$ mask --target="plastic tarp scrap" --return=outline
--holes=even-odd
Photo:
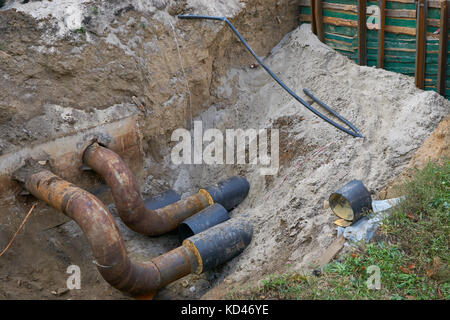
[[[368,242],[372,238],[379,226],[384,217],[388,216],[392,210],[392,208],[402,201],[405,197],[396,198],[384,200],[376,200],[372,201],[373,213],[368,216],[363,217],[356,222],[350,226],[346,227],[338,227],[337,229],[338,235],[337,233],[338,238],[342,233],[346,239],[350,242],[358,242],[362,240]]]

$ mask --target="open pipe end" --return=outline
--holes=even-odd
[[[348,183],[330,195],[329,200],[330,207],[335,214],[339,217],[346,220],[355,222],[360,219],[365,211],[372,210],[372,201],[371,194],[360,180],[353,180]]]

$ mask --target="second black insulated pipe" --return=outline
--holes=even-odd
[[[179,225],[178,229],[180,240],[183,240],[208,229],[212,227],[225,221],[230,219],[230,216],[228,212],[222,205],[216,203],[206,208],[185,220]]]
[[[173,190],[168,190],[166,191],[158,194],[152,197],[148,198],[144,200],[144,204],[147,209],[152,210],[158,209],[179,201],[181,200],[180,196]]]

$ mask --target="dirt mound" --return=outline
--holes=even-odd
[[[450,102],[434,92],[426,92],[416,88],[411,77],[374,68],[358,66],[320,42],[311,32],[309,25],[303,25],[285,37],[265,60],[272,70],[297,93],[307,88],[349,120],[364,134],[364,139],[353,138],[319,119],[288,95],[261,69],[244,68],[231,70],[222,80],[225,85],[233,79],[237,82],[237,103],[231,108],[223,109],[216,105],[210,112],[225,113],[213,122],[216,128],[278,128],[288,132],[284,144],[280,146],[280,157],[289,160],[283,163],[277,176],[268,178],[260,175],[258,169],[248,166],[228,169],[208,167],[198,168],[179,174],[183,176],[198,177],[195,182],[212,180],[234,173],[242,173],[250,180],[251,188],[249,196],[233,215],[247,214],[256,228],[253,241],[243,254],[221,269],[222,273],[229,274],[228,279],[240,285],[259,279],[268,273],[285,271],[290,268],[307,271],[314,267],[314,262],[335,238],[335,217],[330,209],[325,209],[323,204],[330,194],[352,179],[361,179],[374,196],[385,184],[405,168],[414,153],[442,119],[450,110]],[[296,168],[294,166],[304,160],[315,150],[326,146],[323,152]],[[288,178],[282,183],[285,174]]]
[[[397,188],[408,179],[412,177],[413,170],[409,169],[423,169],[429,161],[440,163],[446,159],[450,159],[450,117],[446,116],[439,124],[433,132],[424,142],[421,147],[417,150],[407,166],[401,173],[400,175],[389,182],[387,186],[382,189],[378,195],[378,199],[387,199],[401,196],[401,191]]]
[[[133,112],[132,96],[136,96],[145,107],[147,116],[142,116],[138,123],[143,139],[141,148],[145,159],[144,170],[135,174],[144,180],[142,190],[147,195],[163,191],[173,184],[178,173],[162,162],[170,150],[170,133],[177,128],[188,126],[192,119],[217,101],[225,101],[215,94],[219,78],[233,66],[249,65],[252,60],[224,23],[178,20],[175,15],[183,13],[218,15],[229,17],[259,54],[264,56],[286,33],[298,26],[298,1],[259,0],[231,1],[188,0],[116,1],[84,0],[28,1],[8,0],[0,11],[0,149],[0,155],[7,155],[20,149],[101,125]],[[61,214],[41,203],[35,210],[13,245],[0,261],[0,298],[53,298],[57,299],[80,298],[87,299],[128,298],[104,282],[93,263],[88,243],[77,226],[72,222],[47,230],[32,227],[45,216]],[[117,220],[132,258],[140,260],[154,257],[178,245],[177,235],[149,239],[132,233]],[[0,248],[4,246],[12,236],[34,200],[16,196],[0,203],[3,220],[7,222],[0,230]],[[156,298],[197,298],[209,288],[209,277],[215,278],[214,273],[199,277],[194,275],[160,291]],[[57,296],[51,292],[66,287],[66,268],[71,264],[78,264],[82,271],[82,291],[74,290]],[[198,190],[186,188],[181,193],[194,192]],[[12,196],[19,193],[20,189],[11,191]]]
[[[58,17],[47,17],[37,21],[25,13],[9,9],[0,13],[0,26],[6,31],[0,35],[0,50],[10,56],[0,60],[0,68],[5,76],[0,79],[3,90],[0,94],[0,130],[11,133],[6,140],[1,133],[0,145],[6,153],[27,143],[52,138],[42,136],[39,127],[25,135],[14,130],[26,128],[29,121],[71,108],[88,117],[89,108],[109,110],[108,106],[129,101],[134,94],[141,100],[150,115],[141,119],[145,161],[143,172],[138,173],[144,193],[153,194],[169,186],[183,195],[234,174],[244,175],[251,184],[249,196],[231,215],[238,216],[247,215],[254,227],[254,239],[243,254],[223,266],[199,276],[192,275],[171,284],[159,292],[156,298],[198,298],[218,283],[243,285],[258,280],[271,272],[282,272],[289,268],[308,271],[335,237],[334,214],[322,205],[330,193],[352,179],[360,179],[374,195],[405,168],[415,152],[450,109],[450,102],[437,94],[416,89],[412,78],[378,69],[358,66],[322,43],[311,33],[309,25],[303,25],[287,35],[278,43],[282,35],[293,28],[298,10],[296,3],[258,0],[221,2],[215,6],[211,1],[150,1],[148,7],[139,8],[136,1],[125,1],[119,6],[99,1],[67,1],[63,3],[81,5],[82,22],[88,16],[81,29],[59,31]],[[0,289],[1,298],[129,298],[103,282],[93,263],[87,241],[74,221],[49,230],[26,228],[0,264],[0,278],[5,285]],[[261,176],[259,165],[174,165],[170,158],[170,133],[178,127],[189,127],[191,116],[202,121],[204,129],[280,129],[280,168],[276,176]],[[171,16],[176,12],[227,15],[259,55],[267,55],[264,61],[299,95],[305,87],[350,121],[365,135],[364,139],[353,138],[319,119],[282,90],[262,68],[249,68],[253,60],[225,25],[207,22],[182,23]],[[141,260],[158,255],[178,245],[176,235],[154,238],[137,235],[116,219],[132,259]],[[57,295],[68,276],[64,271],[69,264],[77,264],[83,269],[82,290]],[[16,207],[14,200],[3,212],[18,220],[30,205],[26,202]],[[16,228],[10,227],[0,229],[0,242],[7,241]],[[53,26],[57,38],[51,38],[44,32],[48,26]],[[40,211],[51,209],[41,204],[36,213],[38,220]],[[321,148],[322,152],[309,160],[309,156]],[[17,37],[18,30],[22,30],[24,39]],[[174,3],[186,3],[178,8]]]
[[[12,151],[14,147],[53,138],[45,131],[45,126],[37,127],[28,123],[35,117],[43,114],[45,109],[52,109],[54,114],[59,114],[61,108],[89,111],[108,108],[112,105],[131,102],[132,96],[136,96],[143,104],[151,118],[147,118],[141,123],[145,139],[145,151],[159,154],[159,149],[168,144],[166,134],[179,127],[188,125],[191,119],[217,100],[214,92],[217,86],[216,77],[220,77],[232,66],[238,66],[250,63],[251,59],[229,31],[225,24],[196,21],[180,21],[174,15],[182,13],[205,14],[229,17],[260,55],[265,55],[288,32],[298,25],[298,7],[295,2],[264,1],[260,0],[213,2],[206,0],[172,1],[163,0],[139,1],[60,0],[56,1],[37,1],[25,3],[21,1],[8,1],[0,11],[0,88],[0,154]]]

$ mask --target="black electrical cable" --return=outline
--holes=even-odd
[[[353,124],[339,114],[326,104],[320,100],[320,99],[313,95],[310,91],[305,88],[303,90],[305,94],[309,96],[311,98],[317,103],[334,115],[343,122],[349,126],[352,130],[360,135],[360,137],[364,137],[363,136],[357,128],[353,126]]]
[[[329,111],[347,124],[353,131],[348,130],[339,124],[330,119],[315,109],[305,101],[298,96],[281,81],[264,63],[256,54],[248,44],[242,36],[232,24],[226,17],[222,17],[199,15],[178,15],[178,18],[183,19],[201,19],[214,20],[226,22],[243,44],[258,62],[270,75],[275,81],[293,97],[307,108],[312,112],[322,119],[339,129],[354,137],[363,137],[361,133],[348,121],[333,110],[329,107],[324,107]]]

